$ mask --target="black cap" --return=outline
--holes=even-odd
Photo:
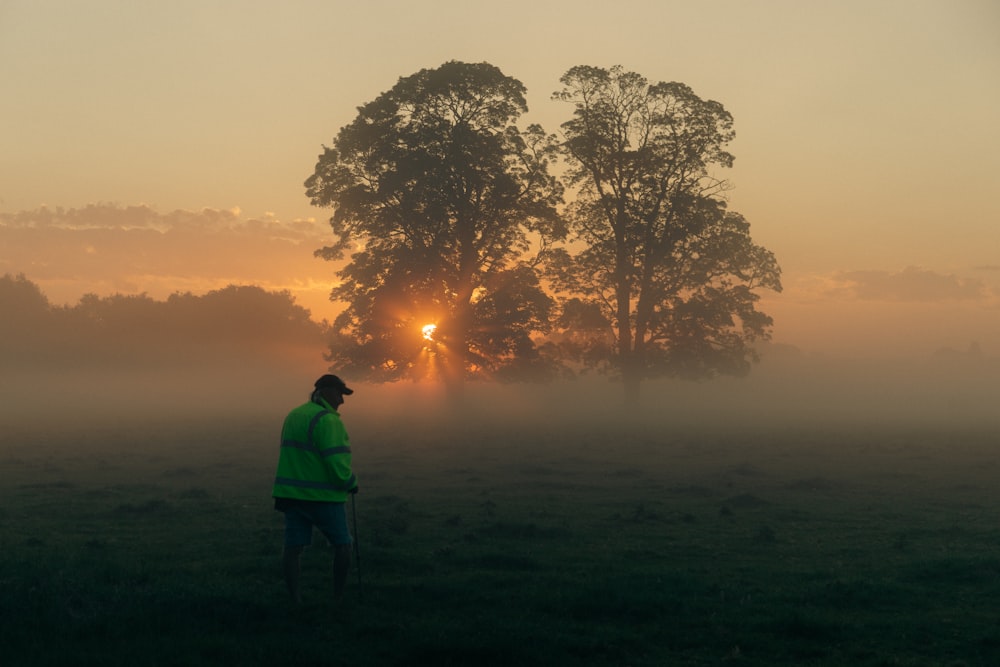
[[[314,387],[318,390],[333,389],[344,395],[349,395],[353,394],[353,390],[347,387],[343,380],[335,375],[329,374],[325,374],[315,381]]]

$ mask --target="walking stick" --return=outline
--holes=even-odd
[[[356,508],[356,493],[351,495],[352,516],[353,536],[353,543],[359,592],[359,598],[362,593],[362,580],[361,565],[360,548],[358,538],[358,534]]]

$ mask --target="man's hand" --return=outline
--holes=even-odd
[[[353,494],[357,494],[359,490],[359,485],[356,485],[356,486],[349,490],[349,493],[353,495]]]

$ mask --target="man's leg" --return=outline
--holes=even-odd
[[[347,521],[345,507],[345,503],[328,503],[321,508],[317,508],[317,516],[321,516],[316,525],[324,534],[332,547],[334,559],[333,566],[334,592],[334,598],[338,600],[342,598],[345,591],[351,563],[352,540]]]
[[[297,604],[301,604],[301,599],[300,581],[301,575],[301,556],[305,547],[301,546],[291,547],[285,546],[283,554],[283,570],[286,583],[293,600]]]
[[[334,557],[333,569],[334,571],[334,598],[339,600],[343,596],[346,586],[350,565],[352,546],[351,544],[333,545]]]

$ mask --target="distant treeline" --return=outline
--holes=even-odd
[[[326,325],[313,322],[308,310],[296,304],[289,291],[270,292],[256,286],[228,286],[201,296],[178,292],[161,302],[142,294],[101,297],[88,293],[74,306],[52,306],[40,288],[23,275],[0,277],[0,370],[19,370],[66,368],[155,369],[183,366],[226,365],[295,362],[321,363],[326,346]]]

